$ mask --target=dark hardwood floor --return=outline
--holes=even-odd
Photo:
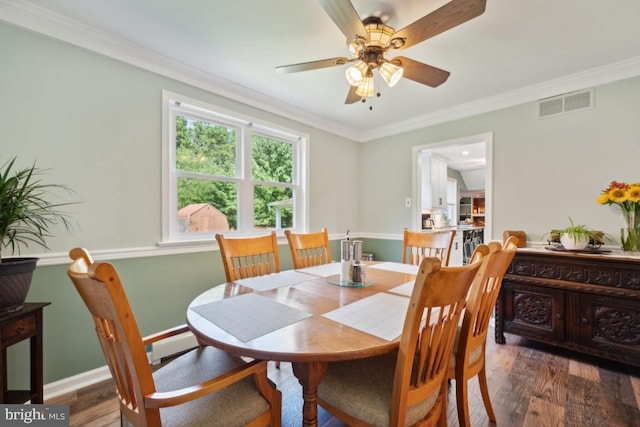
[[[491,330],[487,354],[488,382],[498,425],[510,427],[521,426],[543,427],[554,426],[601,426],[640,427],[640,370],[622,365],[557,349],[507,334],[507,345],[495,345]],[[71,426],[119,426],[119,410],[111,382],[106,381],[46,402],[70,404]],[[282,363],[279,370],[269,363],[269,375],[283,393],[283,426],[301,426],[301,389],[291,370],[291,364]],[[476,378],[469,382],[470,413],[472,426],[486,426],[490,424],[481,399]],[[458,426],[455,398],[455,383],[449,391],[448,424],[453,427]],[[326,427],[340,427],[345,426],[320,408],[319,425]]]

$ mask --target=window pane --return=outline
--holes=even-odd
[[[176,169],[186,171],[203,173],[220,176],[236,177],[236,142],[237,134],[236,129],[225,126],[181,116],[176,116]]]
[[[292,183],[293,159],[293,148],[291,143],[281,141],[258,135],[252,136],[252,178],[256,181],[261,181],[287,183]]]
[[[306,178],[308,137],[295,131],[245,117],[237,117],[232,111],[166,91],[163,91],[163,188],[163,225],[162,234],[163,242],[213,241],[214,232],[229,232],[236,235],[247,236],[266,229],[298,227],[305,228],[307,220],[306,202],[307,186]]]
[[[227,182],[202,180],[189,178],[178,178],[178,232],[196,233],[233,230],[237,228],[237,187],[235,183]]]
[[[254,228],[288,228],[293,226],[293,189],[273,186],[256,185],[254,189]]]

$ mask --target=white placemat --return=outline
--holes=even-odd
[[[410,281],[403,284],[393,288],[387,291],[390,292],[395,293],[403,295],[408,296],[410,297],[412,293],[415,281]]]
[[[337,262],[330,263],[306,268],[297,270],[296,271],[320,277],[327,277],[335,275],[340,274],[341,268],[341,263]]]
[[[383,263],[371,265],[369,268],[376,268],[380,269],[393,271],[417,275],[419,267],[415,265],[407,264],[392,262],[383,262]]]
[[[292,270],[288,270],[278,273],[270,274],[261,276],[237,280],[234,282],[257,291],[265,291],[288,286],[305,281],[310,280],[309,276],[305,274]]]
[[[256,294],[250,293],[194,307],[190,309],[242,341],[246,342],[307,318],[313,315],[305,312]]]
[[[395,339],[401,335],[404,322],[409,302],[408,298],[402,296],[383,293],[378,293],[324,314],[323,316],[330,319],[343,324],[386,340],[391,341]]]

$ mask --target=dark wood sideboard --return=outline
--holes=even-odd
[[[505,332],[630,365],[640,367],[640,257],[628,257],[621,254],[595,254],[569,253],[527,248],[518,250],[504,278],[502,287],[496,306],[495,340],[499,344],[505,344]]]

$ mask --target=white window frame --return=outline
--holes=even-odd
[[[235,128],[238,130],[237,164],[240,169],[235,177],[229,177],[229,181],[237,182],[238,200],[238,228],[224,233],[229,235],[246,236],[264,234],[272,230],[261,231],[253,229],[253,185],[272,185],[293,188],[294,217],[292,230],[308,230],[308,152],[309,136],[299,131],[291,130],[275,124],[266,122],[211,104],[168,91],[163,91],[162,98],[163,141],[162,194],[162,245],[215,242],[214,233],[190,233],[180,232],[177,228],[177,181],[179,176],[186,176],[176,171],[175,121],[176,115],[185,115]],[[255,181],[251,179],[251,147],[253,135],[265,136],[291,143],[293,147],[292,184]],[[282,234],[285,229],[278,229],[277,233]]]

